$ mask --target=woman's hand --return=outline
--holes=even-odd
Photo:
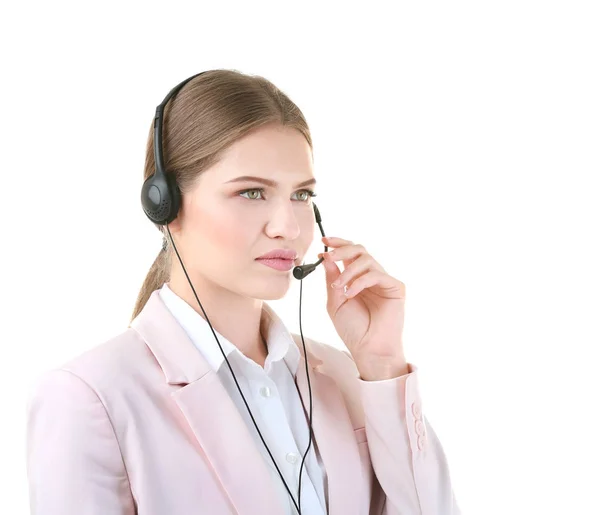
[[[372,380],[383,379],[409,373],[404,354],[402,337],[404,322],[405,284],[386,273],[382,266],[369,254],[363,246],[340,238],[322,237],[324,244],[335,249],[318,255],[324,258],[328,296],[327,301],[327,310],[338,334],[350,352],[363,379]],[[345,271],[340,270],[334,261],[342,261]],[[337,287],[330,287],[333,282],[339,283]],[[347,285],[347,293],[343,292]]]

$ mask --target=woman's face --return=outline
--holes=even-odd
[[[255,130],[231,146],[219,162],[201,174],[192,191],[184,195],[178,217],[170,226],[178,250],[192,281],[202,278],[244,296],[267,300],[284,297],[293,277],[292,272],[275,270],[255,259],[274,249],[290,249],[296,253],[295,265],[301,264],[314,236],[315,218],[309,190],[314,190],[314,183],[298,185],[314,179],[311,149],[303,135],[298,130],[270,125]],[[252,176],[275,182],[269,185],[250,179],[235,181],[240,176]],[[172,263],[174,267],[182,268],[174,253]]]

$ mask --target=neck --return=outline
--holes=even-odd
[[[263,366],[268,352],[262,335],[265,333],[262,300],[242,296],[224,288],[200,276],[189,276],[192,282],[197,295],[206,313],[206,318],[185,276],[182,271],[180,274],[173,273],[167,284],[171,290],[195,310],[203,319],[207,318],[214,330],[222,335],[239,349],[248,358]]]

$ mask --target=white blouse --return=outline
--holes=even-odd
[[[294,379],[300,358],[300,352],[282,321],[269,306],[263,303],[261,325],[268,349],[264,368],[245,356],[229,341],[215,329],[216,334],[227,357],[254,418],[294,498],[298,504],[298,477],[303,456],[309,441],[308,414],[304,411]],[[254,425],[207,321],[164,283],[159,292],[160,297],[220,379],[239,411],[265,460],[280,494],[283,504],[288,506],[287,514],[294,515],[298,513]],[[321,457],[313,441],[302,468],[301,508],[303,515],[325,515],[327,511],[327,476]],[[232,466],[245,466],[233,462]]]

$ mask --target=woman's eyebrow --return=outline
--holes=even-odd
[[[228,183],[248,181],[254,181],[262,183],[272,187],[277,187],[277,182],[264,178],[252,176],[241,176],[230,180],[226,182]],[[300,187],[310,185],[316,185],[317,180],[313,178],[306,181],[304,181],[296,185],[296,187]]]

